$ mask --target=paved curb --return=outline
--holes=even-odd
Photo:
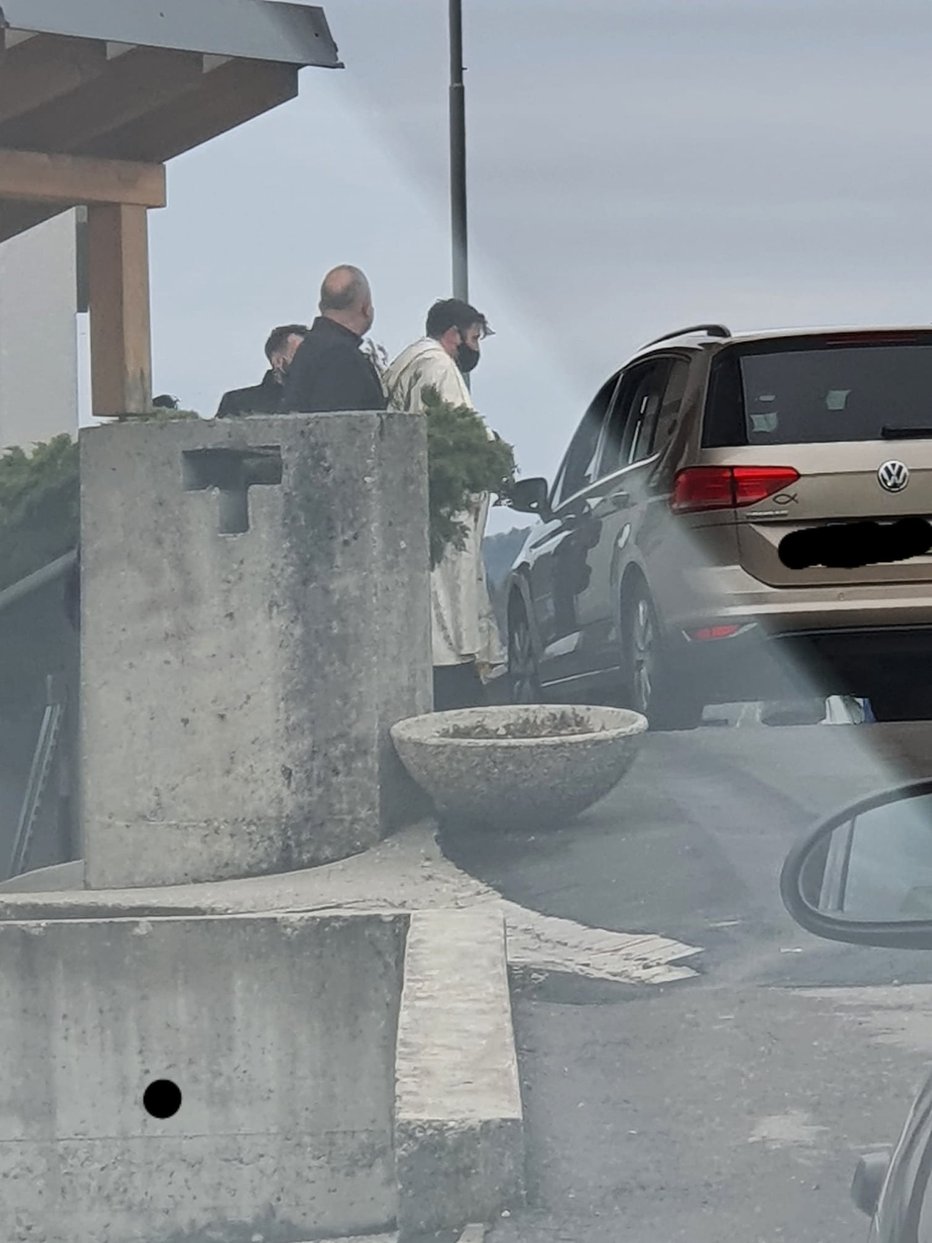
[[[494,909],[424,911],[410,916],[396,1054],[395,1152],[399,1194],[398,1226],[403,1239],[493,1218],[505,1208],[522,1204],[525,1186],[525,1135],[507,972],[504,918]]]

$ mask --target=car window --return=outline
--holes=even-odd
[[[690,366],[684,358],[674,359],[668,378],[654,428],[654,433],[646,457],[662,448],[677,427],[686,389]]]
[[[671,390],[671,371],[687,371],[686,364],[665,357],[633,368],[624,375],[614,402],[607,426],[598,474],[604,476],[629,464],[646,459],[653,450],[659,420],[666,403],[666,394],[669,390],[677,409],[682,398],[682,383],[678,380]]]
[[[682,359],[671,360],[666,374],[660,372],[652,381],[653,386],[643,399],[642,404],[643,408],[630,435],[631,448],[628,455],[628,462],[632,464],[647,459],[661,446],[662,438],[669,434],[679,413],[683,398],[689,365]],[[664,387],[659,387],[661,381]]]
[[[602,429],[619,385],[619,377],[617,373],[604,384],[590,405],[571,442],[557,476],[552,492],[551,505],[556,508],[583,489],[595,479]]]
[[[870,441],[883,439],[883,427],[903,428],[920,434],[929,427],[928,394],[932,385],[932,344],[901,343],[893,344],[821,345],[807,348],[791,345],[744,347],[724,351],[714,366],[702,440],[706,447]]]

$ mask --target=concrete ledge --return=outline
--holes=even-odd
[[[523,1201],[525,1180],[523,1117],[508,984],[504,919],[495,909],[423,911],[412,915],[408,934],[396,1054],[395,1117],[395,1155],[399,1194],[398,1224],[402,1239],[457,1226],[469,1221],[488,1219]]]
[[[370,1234],[394,1225],[397,1191],[393,1151],[393,1075],[398,1006],[401,992],[405,918],[377,915],[295,915],[0,923],[0,1044],[4,1057],[0,1084],[0,1239],[58,1243],[129,1243],[130,1239],[198,1243],[213,1239],[291,1243],[300,1239]],[[170,1117],[151,1117],[144,1104],[147,1085],[167,1078],[181,1089],[181,1108]]]

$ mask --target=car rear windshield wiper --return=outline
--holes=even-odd
[[[932,438],[932,426],[920,427],[888,426],[884,426],[881,430],[882,439],[913,439]]]

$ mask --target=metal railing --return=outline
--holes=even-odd
[[[11,878],[22,874],[27,868],[39,813],[58,756],[64,713],[64,696],[58,680],[51,676],[46,679],[46,703],[17,826],[9,871]]]

